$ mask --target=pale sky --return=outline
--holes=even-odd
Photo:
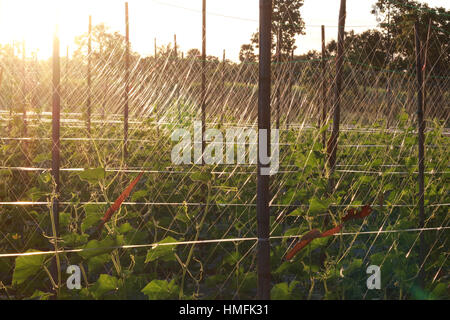
[[[104,23],[113,30],[124,34],[124,0],[0,0],[0,43],[25,40],[28,53],[39,50],[39,58],[50,58],[52,47],[52,36],[55,24],[59,21],[62,52],[65,52],[65,46],[74,49],[73,41],[75,36],[87,31],[89,14],[93,15],[93,24]],[[201,0],[129,0],[130,22],[130,39],[133,50],[143,55],[153,55],[153,38],[157,37],[158,46],[173,41],[173,35],[177,33],[177,41],[181,51],[186,51],[191,48],[201,48]],[[221,57],[224,48],[227,52],[227,58],[237,62],[241,44],[248,43],[251,35],[258,28],[259,0],[207,0],[207,53]],[[298,37],[296,54],[320,48],[320,24],[326,25],[326,41],[337,36],[338,13],[340,0],[306,0],[301,12],[307,27],[305,36]],[[370,12],[375,0],[347,0],[347,11],[346,30],[354,29],[359,32],[377,25],[375,18]],[[430,6],[450,7],[450,0],[426,0]]]

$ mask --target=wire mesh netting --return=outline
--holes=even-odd
[[[76,51],[61,57],[60,181],[58,193],[52,174],[52,126],[53,62],[25,54],[23,44],[1,46],[0,125],[0,298],[18,299],[31,296],[45,298],[55,294],[60,298],[247,299],[255,298],[257,278],[257,165],[250,160],[253,144],[251,132],[258,127],[258,60],[237,62],[208,55],[205,61],[197,49],[182,53],[174,42],[158,48],[154,55],[144,56],[132,50],[128,56],[126,37],[101,25],[94,25],[90,39],[87,33],[76,39]],[[329,168],[327,142],[331,135],[336,89],[336,41],[328,41],[324,55],[314,51],[303,55],[275,54],[272,65],[271,117],[274,129],[279,128],[279,169],[270,179],[270,215],[272,298],[315,299],[400,299],[430,296],[448,298],[449,158],[449,24],[431,27],[426,43],[428,47],[425,110],[425,222],[420,226],[418,186],[417,82],[414,49],[414,32],[389,44],[375,29],[364,34],[371,39],[370,46],[353,32],[346,33],[340,104],[340,129],[335,168]],[[202,121],[202,104],[206,105],[205,127],[219,130],[225,144],[214,151],[220,155],[231,149],[233,163],[195,164],[188,146],[191,163],[173,164],[174,130],[185,127],[193,138],[195,121]],[[315,229],[323,231],[338,226],[348,213],[368,205],[374,210],[366,219],[351,221],[330,237],[316,238],[288,262],[285,257],[303,235]],[[105,213],[133,180],[142,173],[132,191],[97,236],[95,232]],[[366,268],[371,265],[382,268],[381,290],[368,290]],[[82,290],[68,289],[66,269],[72,265],[80,266],[82,278]],[[59,231],[52,220],[52,200],[59,199]],[[241,128],[237,140],[226,139],[228,129]],[[420,289],[416,281],[423,271],[426,285]],[[400,55],[389,54],[398,48],[413,48]],[[420,245],[425,244],[425,261],[420,261]],[[207,80],[203,91],[202,76]]]

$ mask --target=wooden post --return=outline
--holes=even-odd
[[[66,102],[66,107],[68,103],[69,87],[69,46],[66,46],[66,55],[65,70],[64,75],[65,81],[65,86],[64,94]]]
[[[52,228],[51,232],[54,238],[54,247],[55,251],[58,249],[57,240],[59,236],[59,203],[60,181],[60,50],[60,45],[57,31],[56,30],[53,41],[53,59],[52,63],[53,67],[52,110],[52,172],[51,170],[54,186],[54,191],[52,197],[52,209],[51,213],[52,217]],[[53,277],[58,276],[58,280],[60,280],[58,253],[56,254],[56,258],[53,263]]]
[[[261,175],[261,169],[267,168],[267,164],[262,164],[260,157],[261,142],[260,142],[258,133],[258,164],[257,187],[257,235],[258,239],[257,246],[257,270],[258,276],[257,299],[264,300],[270,299],[270,247],[269,230],[270,218],[269,205],[270,197],[269,190],[270,180],[268,175]],[[258,131],[266,130],[266,149],[270,155],[270,103],[271,81],[271,40],[272,0],[259,0],[260,6],[259,28],[260,32],[259,47],[259,78],[258,101]]]
[[[37,51],[33,52],[33,68],[32,66],[33,72],[33,87],[31,101],[31,107],[33,111],[37,113],[38,120],[40,120],[40,112],[38,112],[38,78],[39,80],[38,71],[38,64]]]
[[[201,92],[201,110],[202,132],[202,164],[204,163],[203,156],[205,148],[205,144],[204,137],[206,126],[206,0],[202,0],[202,69]]]
[[[432,21],[430,17],[428,24],[428,28],[426,42],[424,50],[423,65],[423,69],[422,67],[423,73],[423,102],[424,118],[426,117],[427,111],[426,104],[427,106],[427,91],[426,93],[427,81],[428,79],[426,69],[428,65],[428,52],[429,42],[431,31]]]
[[[279,27],[277,36],[276,57],[277,55],[276,61],[277,59],[276,74],[276,83],[277,81],[276,90],[276,129],[279,129],[280,125],[280,116],[281,94],[281,85],[282,81],[281,76],[281,40],[281,27]]]
[[[319,120],[319,128],[320,128],[326,125],[327,107],[327,96],[326,69],[326,58],[325,35],[325,27],[323,24],[321,27],[322,56],[321,58],[322,74],[322,79],[321,83],[322,87],[322,111],[321,120]],[[325,149],[326,147],[326,131],[323,131],[322,136],[322,142]]]
[[[419,155],[418,164],[419,203],[418,201],[419,211],[419,228],[424,228],[425,221],[424,198],[424,159],[425,155],[424,144],[425,137],[424,136],[425,126],[423,104],[423,63],[419,33],[419,24],[417,21],[414,28],[415,34],[416,71],[418,84],[417,91],[417,109],[418,131],[418,151]],[[421,287],[424,288],[424,280],[425,276],[424,269],[424,265],[426,256],[425,249],[426,251],[424,233],[420,232],[420,246],[419,259],[420,263],[419,280]]]
[[[88,57],[87,78],[88,91],[87,98],[87,113],[86,124],[88,133],[91,134],[91,63],[92,47],[91,43],[92,37],[92,16],[89,16],[88,38]]]
[[[225,74],[226,64],[226,51],[224,48],[223,52],[222,67],[222,84],[223,96],[225,99],[226,95]],[[225,117],[225,112],[226,112],[225,108],[225,104],[222,104],[222,110],[221,115],[220,122],[219,126],[223,126],[223,124]]]
[[[174,50],[175,58],[179,57],[178,56],[177,49],[177,38],[175,33],[174,35]]]
[[[177,72],[177,62],[178,58],[177,43],[177,38],[175,33],[174,36],[174,54],[175,58],[174,63],[174,70],[175,90],[175,99],[178,111],[179,122],[181,123],[182,117],[181,110],[181,106],[179,102],[179,90],[178,86],[179,84]]]
[[[154,39],[154,56],[156,60],[157,57],[157,45],[156,36]]]
[[[289,86],[288,92],[289,96],[289,107],[287,111],[286,118],[286,129],[289,130],[290,120],[290,116],[293,103],[295,94],[293,89],[294,85],[295,73],[295,67],[296,65],[294,57],[294,49],[292,49],[291,52],[290,57],[289,78],[289,82],[288,86]]]
[[[129,36],[129,20],[128,1],[125,4],[125,15],[126,37],[126,41],[125,64],[125,84],[124,101],[125,99],[124,108],[124,138],[123,153],[124,159],[127,159],[128,153],[128,147],[127,149],[128,141],[128,125],[129,103],[129,53],[130,49]]]
[[[334,86],[335,92],[335,99],[333,107],[333,128],[331,136],[327,146],[329,174],[328,187],[331,195],[334,191],[335,185],[333,176],[335,169],[339,132],[340,116],[340,105],[343,63],[344,49],[344,41],[345,33],[344,35],[346,14],[346,0],[341,0],[340,5],[339,17],[338,36],[336,63],[336,74]]]
[[[27,110],[27,101],[26,97],[27,93],[27,82],[26,61],[26,51],[25,42],[23,39],[22,46],[22,100],[23,122],[23,137],[27,137],[27,124],[26,120],[27,114],[26,116]],[[28,148],[26,143],[24,144],[25,148],[24,152],[28,160]]]
[[[11,133],[14,114],[13,113],[13,109],[14,101],[10,100],[9,105],[9,116],[10,116],[8,124],[8,135],[12,134]],[[15,41],[13,41],[12,44],[12,60],[10,65],[12,70],[14,70],[13,66],[15,58]]]

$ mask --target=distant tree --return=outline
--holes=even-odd
[[[364,31],[363,33],[357,34],[352,30],[348,32],[345,32],[345,42],[344,46],[345,50],[345,54],[348,59],[355,61],[363,62],[368,65],[378,68],[383,68],[387,67],[388,57],[387,59],[388,52],[386,49],[386,43],[387,39],[385,34],[377,29]],[[332,55],[336,55],[337,44],[335,40],[331,40],[326,46],[327,54]]]
[[[254,52],[254,46],[251,44],[243,44],[241,47],[239,54],[239,60],[242,62],[255,62],[256,60],[256,56]]]
[[[188,50],[186,55],[188,59],[193,59],[201,57],[201,53],[198,49],[194,48]]]
[[[389,44],[392,55],[406,60],[405,66],[414,67],[414,54],[415,50],[414,33],[414,23],[418,20],[420,32],[419,36],[423,44],[426,40],[429,21],[431,21],[432,38],[429,43],[428,52],[429,61],[432,61],[434,67],[431,71],[435,73],[448,73],[448,67],[450,64],[450,43],[448,39],[450,32],[450,11],[443,8],[430,8],[427,4],[412,0],[378,0],[373,7],[372,13],[376,15],[382,29],[385,34],[389,35]]]
[[[121,57],[124,55],[126,46],[125,37],[117,32],[110,32],[109,28],[103,24],[93,26],[91,35],[92,53],[91,57],[94,65],[102,65],[106,63],[110,66],[119,67],[123,64]],[[87,55],[88,32],[81,35],[75,38],[75,43],[77,48],[74,54],[73,58],[80,61],[84,60]]]
[[[279,44],[279,50],[282,57],[290,57],[292,52],[297,48],[295,45],[295,37],[304,34],[305,24],[301,16],[300,9],[304,5],[304,0],[274,0],[273,4],[272,27],[272,50],[275,54],[277,49],[277,44]],[[252,35],[251,40],[252,49],[259,48],[259,32],[257,31]],[[251,48],[246,46],[246,52],[248,52]],[[258,57],[255,54],[255,59]]]

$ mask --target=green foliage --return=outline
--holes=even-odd
[[[16,258],[14,270],[12,284],[21,284],[31,277],[35,275],[42,270],[43,265],[44,266],[45,259],[45,255],[30,255],[28,256],[21,256]],[[38,250],[31,249],[26,251],[28,253],[37,252]]]
[[[76,264],[82,266],[83,289],[75,293],[62,288],[55,298],[100,299],[252,299],[256,296],[256,251],[253,240],[206,244],[158,246],[150,250],[148,245],[194,240],[197,233],[200,240],[256,236],[256,208],[241,204],[255,204],[256,175],[250,173],[254,168],[238,167],[239,174],[213,175],[211,171],[230,170],[225,166],[193,166],[190,174],[146,174],[130,198],[134,202],[177,203],[177,206],[136,204],[124,205],[96,238],[89,238],[100,222],[108,207],[96,203],[114,200],[135,175],[126,173],[107,175],[102,167],[119,167],[121,163],[109,157],[116,150],[109,146],[75,143],[68,141],[65,149],[71,162],[76,161],[86,167],[99,167],[71,176],[62,170],[60,198],[73,204],[61,206],[59,248],[66,250],[81,248],[86,251],[60,254],[63,278],[66,265]],[[448,299],[448,282],[445,272],[449,267],[445,252],[445,230],[424,233],[429,249],[426,265],[426,291],[420,291],[414,285],[418,270],[418,233],[412,232],[373,234],[364,231],[415,229],[418,225],[417,204],[417,165],[415,129],[411,124],[411,116],[404,118],[404,131],[391,135],[381,131],[366,135],[342,132],[339,145],[369,144],[389,146],[381,148],[339,148],[339,163],[362,166],[359,173],[336,172],[337,190],[329,196],[324,149],[318,136],[319,130],[288,130],[282,133],[281,140],[290,144],[281,146],[282,166],[292,168],[292,173],[271,176],[273,204],[270,218],[271,236],[303,235],[313,229],[324,230],[323,214],[329,214],[332,219],[327,228],[335,225],[349,207],[373,204],[374,212],[368,217],[345,225],[342,235],[315,239],[289,263],[283,259],[287,251],[299,238],[271,239],[272,299]],[[4,206],[0,215],[1,232],[0,247],[2,252],[23,252],[30,248],[48,250],[51,241],[46,231],[50,230],[49,207],[41,206],[15,208]],[[26,256],[17,258],[0,259],[0,280],[13,298],[49,299],[52,285],[44,267],[50,256]],[[426,177],[426,204],[446,203],[448,174],[437,173],[446,170],[449,158],[441,128],[439,124],[427,131],[427,153],[426,170],[436,172]],[[28,200],[47,201],[53,193],[52,178],[50,172],[18,174],[13,170],[1,170],[0,195],[4,201]],[[142,166],[167,171],[172,162],[160,155],[170,154],[170,149],[161,142],[161,152],[154,152],[155,145],[137,147],[129,168]],[[369,264],[381,265],[383,289],[367,292],[365,270]],[[447,217],[447,207],[431,207],[427,208],[427,227],[440,227]],[[13,146],[0,148],[6,166],[19,165]],[[155,130],[146,127],[133,133],[140,138],[156,139]],[[48,152],[39,157],[34,154],[29,158],[39,160],[39,166],[47,167]],[[106,155],[104,160],[92,157],[96,148]],[[113,136],[121,134],[122,130],[110,128],[106,134]],[[68,129],[68,136],[80,135],[79,131]],[[158,140],[166,141],[165,131],[161,130]],[[129,248],[116,248],[120,245],[146,245]],[[20,179],[29,179],[24,185],[15,183]],[[385,168],[392,162],[402,167]],[[207,198],[206,187],[211,187],[212,193]],[[209,208],[205,216],[205,204],[209,199]],[[5,290],[0,289],[0,296],[5,296]],[[243,91],[249,86],[241,85]]]
[[[99,299],[103,297],[108,293],[114,293],[117,289],[118,291],[119,284],[119,280],[115,277],[105,274],[101,274],[90,290],[89,290],[95,299]]]
[[[178,285],[175,284],[175,279],[169,282],[166,280],[153,280],[146,285],[141,291],[143,293],[148,296],[149,300],[163,300],[174,299],[178,297],[178,293],[179,289]]]
[[[294,290],[299,283],[299,281],[293,281],[289,283],[285,282],[281,283],[279,283],[273,286],[271,290],[271,299],[274,300],[288,300],[295,299],[295,295],[293,293]]]
[[[171,261],[175,260],[174,251],[176,245],[164,245],[160,246],[157,246],[152,249],[148,250],[146,258],[145,263],[151,262],[160,259],[158,260],[167,261]],[[158,242],[158,244],[171,243],[176,243],[177,241],[173,238],[169,236],[170,237],[166,237],[163,241]]]
[[[111,252],[113,250],[112,246],[113,247],[118,245],[117,240],[109,238],[107,238],[103,240],[92,240],[82,247],[85,250],[78,253],[82,258],[87,259],[100,255]]]
[[[95,184],[101,181],[105,178],[105,169],[103,168],[98,168],[94,169],[86,169],[78,174],[80,178],[81,179],[90,183],[91,184]]]

